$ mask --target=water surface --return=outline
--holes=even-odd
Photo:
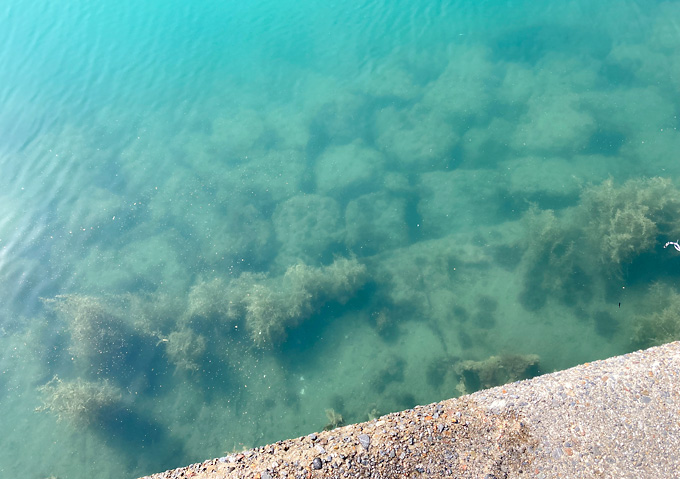
[[[0,7],[0,411],[0,473],[33,478],[134,477],[426,403],[680,338],[679,253],[671,243],[680,239],[679,149],[677,79],[680,74],[680,6],[674,2],[641,1],[565,2],[346,2],[320,5],[315,2],[74,2],[63,6],[40,0],[13,0]]]

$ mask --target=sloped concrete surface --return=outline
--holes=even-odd
[[[381,478],[404,477],[412,478],[441,477],[500,479],[505,478],[663,478],[680,477],[680,341],[661,346],[579,366],[567,370],[388,415],[376,420],[289,440],[174,470],[147,476],[143,479],[199,478],[204,479],[233,478]]]

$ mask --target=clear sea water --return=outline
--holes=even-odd
[[[0,476],[43,479],[136,477],[340,424],[348,423],[680,338],[680,247],[666,243],[680,240],[679,150],[680,3],[672,1],[375,1],[84,1],[8,0],[0,6],[0,445]]]

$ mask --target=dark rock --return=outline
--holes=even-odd
[[[322,462],[320,458],[317,457],[313,460],[312,465],[313,469],[318,470],[320,470],[322,467]]]

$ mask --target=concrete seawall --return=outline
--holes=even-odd
[[[494,479],[519,477],[546,478],[661,478],[680,477],[680,342],[578,366],[570,369],[385,416],[375,420],[285,441],[147,477],[143,479],[195,478],[200,479],[235,478],[321,478],[462,477]]]

